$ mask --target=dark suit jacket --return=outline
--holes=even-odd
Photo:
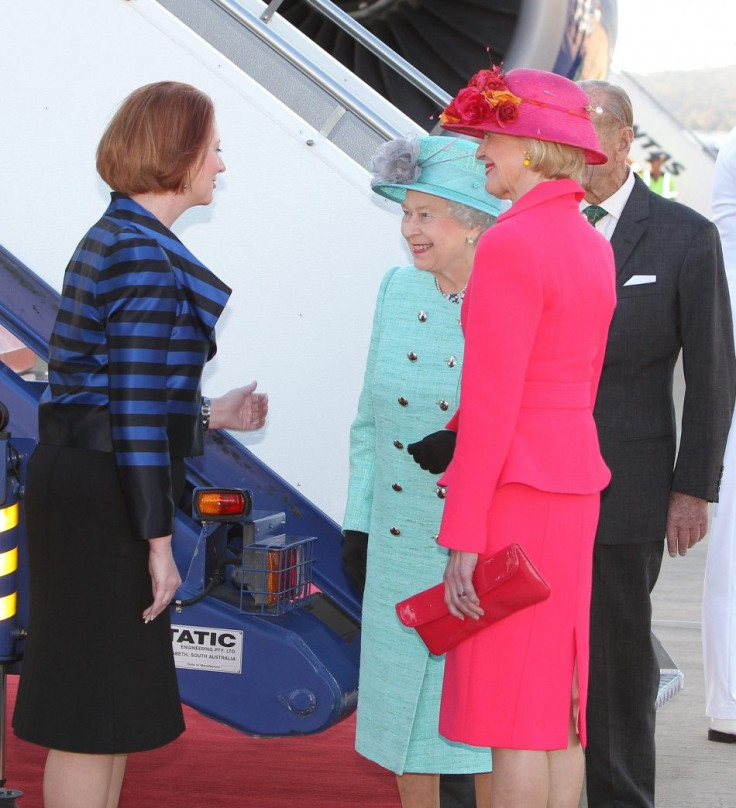
[[[638,177],[611,240],[617,271],[617,307],[611,326],[594,415],[598,428],[602,454],[612,473],[612,482],[602,495],[597,541],[608,544],[650,541],[664,538],[670,490],[717,502],[724,453],[735,398],[736,380],[731,309],[719,237],[715,226],[694,210],[651,193]],[[681,348],[686,385],[679,451],[676,456],[676,424],[673,397],[673,373]],[[634,276],[656,276],[656,282],[625,285]]]

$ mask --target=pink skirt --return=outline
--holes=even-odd
[[[439,726],[440,734],[449,740],[480,746],[532,750],[566,749],[571,712],[575,715],[582,744],[586,743],[585,722],[589,651],[589,624],[593,547],[599,512],[599,494],[564,494],[547,492],[515,483],[501,486],[496,493],[488,516],[487,549],[488,555],[514,541],[520,544],[549,584],[552,593],[546,601],[519,612],[482,631],[447,654]]]

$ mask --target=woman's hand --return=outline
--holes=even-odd
[[[264,393],[254,393],[258,382],[254,381],[243,387],[233,389],[219,398],[211,398],[211,413],[209,429],[216,429],[223,428],[239,431],[250,431],[259,429],[264,426],[268,410],[268,396]]]
[[[476,620],[485,613],[480,606],[480,602],[473,586],[472,579],[478,558],[478,554],[470,552],[451,550],[449,560],[443,578],[445,585],[445,602],[451,614],[459,619],[463,619],[467,616]]]
[[[149,540],[149,572],[152,582],[153,602],[143,613],[143,620],[147,623],[153,620],[168,607],[181,583],[181,579],[177,568],[174,562],[171,544],[171,535]]]

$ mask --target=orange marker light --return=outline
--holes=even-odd
[[[193,499],[193,511],[196,519],[204,521],[230,521],[245,517],[250,513],[252,506],[252,498],[249,491],[242,489],[227,489],[203,488],[194,490]]]

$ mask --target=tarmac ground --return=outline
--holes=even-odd
[[[683,558],[670,558],[666,553],[661,574],[653,594],[653,631],[684,675],[684,688],[658,711],[656,735],[657,749],[657,806],[664,808],[736,808],[736,745],[707,741],[708,723],[706,719],[701,639],[701,609],[703,582],[708,540],[707,536]]]

